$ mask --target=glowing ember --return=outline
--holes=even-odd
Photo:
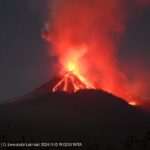
[[[134,101],[129,102],[130,105],[136,106],[138,104]]]
[[[139,104],[139,103],[136,97],[133,97],[130,93],[129,96],[125,99],[128,100],[128,104],[134,106],[138,106]]]

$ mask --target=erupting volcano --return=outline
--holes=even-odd
[[[51,92],[62,91],[70,93],[74,93],[81,89],[94,89],[94,87],[82,76],[78,72],[78,70],[75,64],[73,63],[69,63],[67,66],[66,70],[68,71],[63,71],[59,74],[60,78],[60,79],[53,88]]]
[[[0,4],[0,10],[3,18],[1,30],[2,52],[4,59],[1,60],[3,68],[1,71],[2,82],[0,87],[2,97],[8,92],[13,95],[19,95],[16,97],[0,101],[0,149],[35,149],[86,150],[150,150],[150,70],[144,72],[150,65],[146,59],[144,67],[138,62],[144,58],[148,58],[150,45],[147,45],[146,40],[149,34],[149,25],[149,12],[138,24],[130,24],[130,20],[137,20],[131,17],[135,14],[134,9],[139,10],[139,15],[143,14],[137,3],[148,3],[149,0],[64,0],[24,0],[20,2],[17,0],[12,1],[6,0],[9,5],[5,5],[4,0]],[[43,18],[34,18],[34,15],[29,13],[41,7],[43,13],[37,12]],[[35,2],[34,8],[29,11],[26,6],[30,1]],[[45,25],[41,31],[41,42],[39,38],[39,29],[43,20]],[[35,86],[39,86],[26,93],[24,92]],[[136,32],[135,36],[131,35]],[[128,29],[125,25],[129,25]],[[4,74],[7,77],[3,78]],[[148,23],[145,19],[148,19]]]
[[[147,97],[147,89],[147,84],[134,72],[132,65],[128,66],[129,61],[125,62],[121,57],[119,51],[120,40],[126,32],[126,23],[130,17],[126,13],[127,4],[125,0],[111,0],[107,1],[101,0],[82,0],[84,1],[78,0],[67,1],[65,0],[55,0],[50,3],[52,7],[53,6],[47,20],[46,20],[44,24],[45,26],[42,31],[42,38],[47,41],[50,45],[49,53],[50,57],[54,57],[55,59],[54,65],[53,69],[56,74],[64,68],[63,73],[60,73],[60,80],[49,90],[54,92],[59,91],[63,91],[73,93],[81,89],[97,89],[105,91],[112,94],[125,100],[132,105],[136,105],[142,102],[141,97]]]
[[[85,82],[81,80],[83,79],[81,79],[73,72],[66,72],[62,77],[62,79],[54,86],[53,91],[53,92],[60,91],[64,91],[69,93],[73,93],[81,89],[88,89],[91,87],[89,86],[85,83],[83,83]]]

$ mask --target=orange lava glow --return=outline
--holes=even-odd
[[[94,86],[93,86],[82,76],[81,75],[79,72],[79,68],[77,67],[75,63],[71,62],[69,62],[65,69],[65,72],[64,70],[62,74],[61,72],[61,79],[54,87],[52,91],[54,92],[58,91],[62,91],[70,93],[74,93],[78,91],[78,90],[85,89],[94,89]]]
[[[127,94],[130,92],[128,91],[125,93],[121,93],[119,89],[120,89],[119,86],[113,90],[109,84],[103,85],[95,84],[92,79],[93,74],[92,73],[92,72],[87,71],[87,67],[90,67],[81,59],[82,57],[82,55],[88,51],[88,49],[84,44],[84,48],[83,46],[79,47],[78,45],[78,50],[75,49],[77,48],[70,48],[70,50],[65,56],[60,59],[62,69],[63,68],[64,68],[61,72],[61,80],[54,86],[52,91],[54,92],[58,91],[62,91],[70,93],[74,93],[82,89],[101,89],[108,92],[109,93],[111,93],[124,99],[129,103],[127,104],[134,106],[138,105],[138,102],[132,98],[131,94]],[[88,61],[87,58],[86,61]],[[80,53],[77,52],[79,51]]]
[[[69,62],[68,66],[67,67],[68,72],[69,71],[73,71],[74,72],[75,71],[76,73],[77,68],[76,70],[76,66],[73,62]]]
[[[138,104],[134,101],[130,101],[129,104],[135,106]]]

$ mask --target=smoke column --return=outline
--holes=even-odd
[[[123,98],[125,98],[129,102],[135,101],[139,103],[141,101],[136,97],[140,97],[141,95],[140,87],[144,88],[143,83],[146,81],[141,81],[134,79],[134,82],[129,81],[128,76],[128,72],[124,72],[120,69],[119,64],[117,57],[118,48],[118,44],[125,33],[126,27],[126,21],[134,17],[131,12],[136,11],[141,8],[150,4],[150,0],[133,0],[132,2],[127,0],[54,0],[49,3],[51,10],[49,21],[49,30],[48,39],[53,46],[53,47],[49,52],[51,56],[56,56],[61,67],[66,66],[69,61],[73,61],[78,66],[80,73],[86,77],[96,88],[99,88]]]

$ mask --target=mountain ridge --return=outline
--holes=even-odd
[[[28,140],[39,141],[44,140],[46,141],[50,139],[60,141],[81,140],[91,139],[89,140],[95,139],[96,143],[101,143],[105,139],[110,139],[114,142],[118,142],[118,139],[122,140],[126,137],[132,133],[139,135],[144,134],[142,133],[150,130],[150,115],[142,110],[133,106],[129,105],[126,101],[111,94],[101,90],[92,89],[80,90],[76,92],[71,94],[64,92],[50,92],[49,87],[51,82],[47,82],[46,84],[35,90],[27,96],[14,100],[0,104],[0,123],[2,128],[0,128],[0,133],[7,135],[13,135],[13,138],[24,135]]]

